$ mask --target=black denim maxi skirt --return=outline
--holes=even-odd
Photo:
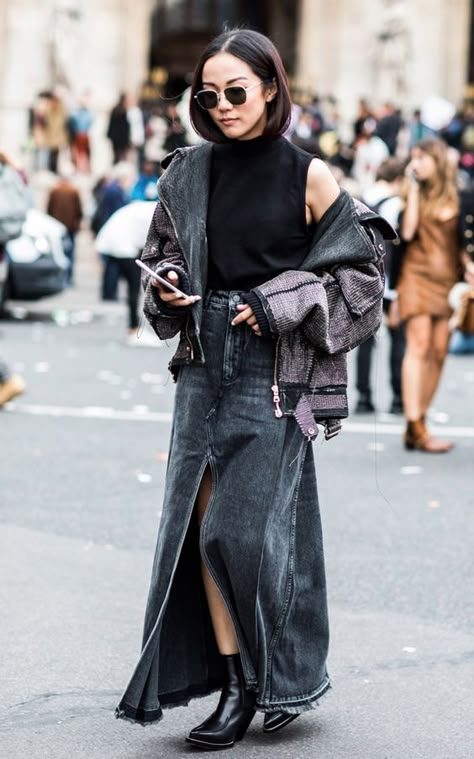
[[[202,556],[225,601],[235,625],[247,686],[256,692],[258,710],[298,713],[311,709],[330,686],[326,668],[328,641],[328,621],[322,536],[312,447],[302,434],[294,418],[275,418],[272,392],[275,351],[274,341],[256,336],[247,325],[231,326],[238,304],[245,302],[244,293],[213,291],[205,296],[201,335],[206,365],[181,367],[178,377],[164,501],[145,617],[142,654],[116,712],[116,716],[145,724],[160,720],[163,708],[187,703],[193,697],[206,695],[222,686],[224,674],[215,642],[199,566]],[[199,485],[206,466],[212,471],[213,492],[200,530],[197,524],[194,507]]]

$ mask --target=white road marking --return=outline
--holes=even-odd
[[[361,434],[370,434],[374,436],[383,435],[402,435],[404,430],[404,424],[389,424],[376,422],[370,423],[360,423],[348,421],[343,423],[342,431]],[[441,425],[432,424],[428,423],[430,432],[437,436],[467,438],[474,438],[474,427],[465,427]]]
[[[77,407],[29,404],[11,402],[5,406],[5,410],[15,413],[43,416],[95,419],[118,421],[151,422],[169,424],[172,420],[172,412],[152,412],[143,407],[143,411],[139,411],[140,407],[135,407],[135,410],[121,410],[108,407],[95,406]],[[374,436],[390,435],[401,436],[404,428],[402,424],[389,424],[380,422],[365,423],[348,421],[343,423],[342,432]],[[474,438],[474,427],[469,427],[430,425],[430,430],[436,435],[461,438]]]
[[[172,421],[172,414],[168,412],[151,412],[147,410],[142,412],[135,410],[120,410],[109,407],[90,406],[86,407],[72,407],[11,403],[6,406],[7,410],[17,413],[39,416],[64,417],[77,418],[98,419],[118,421],[148,422],[169,423]]]

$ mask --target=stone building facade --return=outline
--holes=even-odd
[[[151,86],[167,80],[170,73],[177,86],[184,83],[196,52],[222,25],[223,20],[234,22],[245,19],[275,40],[288,67],[295,92],[303,96],[332,95],[337,99],[343,123],[351,123],[359,97],[366,96],[374,105],[389,100],[407,110],[420,105],[428,95],[439,94],[459,105],[463,100],[470,70],[472,0],[304,0],[66,0],[1,0],[0,5],[0,145],[18,156],[28,143],[28,111],[37,93],[60,83],[73,99],[87,89],[95,116],[93,140],[104,148],[97,152],[99,163],[109,160],[104,135],[107,114],[122,90],[138,94],[147,80]]]

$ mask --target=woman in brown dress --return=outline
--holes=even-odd
[[[407,245],[398,286],[400,317],[406,324],[406,351],[402,368],[402,381],[405,415],[407,422],[404,438],[405,448],[439,453],[450,451],[452,443],[435,438],[428,431],[425,424],[426,413],[438,386],[449,343],[449,319],[452,312],[448,303],[448,292],[460,278],[461,248],[458,230],[459,206],[454,167],[450,164],[446,145],[440,139],[430,138],[416,143],[412,150],[410,162],[407,167],[408,184],[400,235]]]

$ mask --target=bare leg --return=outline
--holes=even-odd
[[[429,361],[431,352],[432,338],[432,328],[431,317],[427,315],[420,315],[409,318],[406,327],[406,350],[402,366],[402,384],[405,414],[407,420],[412,421],[420,419],[424,413],[425,389],[428,378]]]
[[[441,375],[448,349],[450,334],[449,327],[449,323],[447,319],[438,319],[433,322],[432,333],[432,343],[425,386],[424,395],[422,404],[423,414],[425,414],[430,405],[438,387]]]
[[[232,620],[230,616],[226,605],[217,587],[203,562],[201,562],[201,570],[211,618],[219,652],[223,655],[232,655],[239,652],[238,645]],[[198,522],[200,526],[205,514],[211,493],[212,487],[212,476],[209,468],[206,468],[200,486],[197,497],[197,506]]]

